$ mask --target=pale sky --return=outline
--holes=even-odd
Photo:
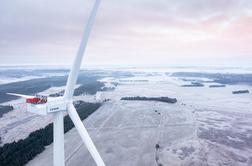
[[[91,36],[86,53],[83,65],[149,65],[153,64],[170,65],[199,65],[252,66],[252,0],[102,0],[96,23]],[[94,1],[95,0],[0,0],[0,65],[31,64],[70,65],[77,51],[86,20]]]

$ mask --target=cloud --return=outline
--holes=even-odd
[[[102,2],[96,23],[89,45],[86,60],[89,64],[118,63],[132,63],[136,59],[142,63],[150,63],[154,61],[158,63],[170,62],[171,58],[176,62],[185,59],[199,59],[203,56],[215,59],[219,57],[231,57],[236,58],[240,56],[248,57],[252,50],[247,43],[252,41],[251,33],[252,15],[252,2],[248,0],[168,0],[129,0],[125,1],[111,0],[102,0]],[[2,14],[0,16],[0,56],[4,59],[0,62],[4,64],[19,63],[47,63],[51,62],[68,63],[75,53],[78,46],[85,22],[92,7],[94,0],[89,0],[81,1],[57,0],[53,1],[49,0],[2,0],[0,3],[0,10]]]

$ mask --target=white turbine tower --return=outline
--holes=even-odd
[[[45,96],[39,96],[41,95],[33,96],[29,96],[10,93],[8,94],[26,98],[27,106],[27,111],[43,115],[53,114],[53,118],[54,150],[53,155],[54,153],[54,166],[65,166],[64,145],[64,112],[67,111],[74,124],[82,139],[94,160],[98,166],[105,166],[105,165],[94,144],[90,137],[79,116],[73,104],[73,95],[78,76],[78,75],[83,57],[87,44],[91,31],[95,21],[95,19],[101,0],[96,0],[90,16],[86,25],[78,51],[73,63],[68,79],[64,95],[63,97],[49,98]]]

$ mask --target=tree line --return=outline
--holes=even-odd
[[[13,110],[14,108],[14,107],[10,105],[5,105],[7,106],[0,105],[0,119],[3,115],[3,114],[7,113]]]
[[[131,100],[146,101],[156,101],[168,103],[176,103],[177,101],[177,99],[176,98],[162,97],[142,97],[138,96],[136,97],[122,97],[121,100]]]

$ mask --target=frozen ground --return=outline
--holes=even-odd
[[[229,165],[232,166],[248,166],[252,165],[252,111],[251,94],[232,95],[232,90],[247,89],[251,91],[251,87],[244,85],[235,85],[222,88],[194,87],[180,87],[186,83],[179,79],[160,74],[156,76],[150,76],[152,75],[128,78],[129,82],[120,82],[114,78],[105,79],[109,82],[119,82],[115,91],[105,92],[100,92],[98,96],[100,100],[107,99],[112,99],[105,104],[88,118],[84,122],[100,153],[107,165],[112,166],[190,166],[209,166]],[[87,165],[91,166],[95,165],[86,148],[83,144],[76,130],[73,129],[65,135],[66,161],[66,165],[71,166]],[[161,96],[176,97],[179,103],[173,104],[169,104],[157,102],[135,101],[120,101],[120,97],[135,96],[157,97]],[[52,144],[47,149],[26,165],[31,166],[42,166],[46,162],[48,166],[52,165]],[[133,82],[129,80],[148,80],[148,82]]]
[[[0,76],[0,86],[2,84],[6,84],[16,82],[29,80],[38,78],[42,78],[43,77],[30,76],[19,78],[8,77]]]
[[[12,66],[14,67],[10,67],[4,66],[6,67],[0,66],[0,85],[3,84],[5,84],[17,82],[30,80],[35,79],[48,77],[53,76],[63,76],[67,74],[66,70],[62,69],[49,69],[43,68],[39,69],[38,66],[34,67],[27,67],[29,68],[22,67]],[[34,70],[35,69],[37,70]]]

